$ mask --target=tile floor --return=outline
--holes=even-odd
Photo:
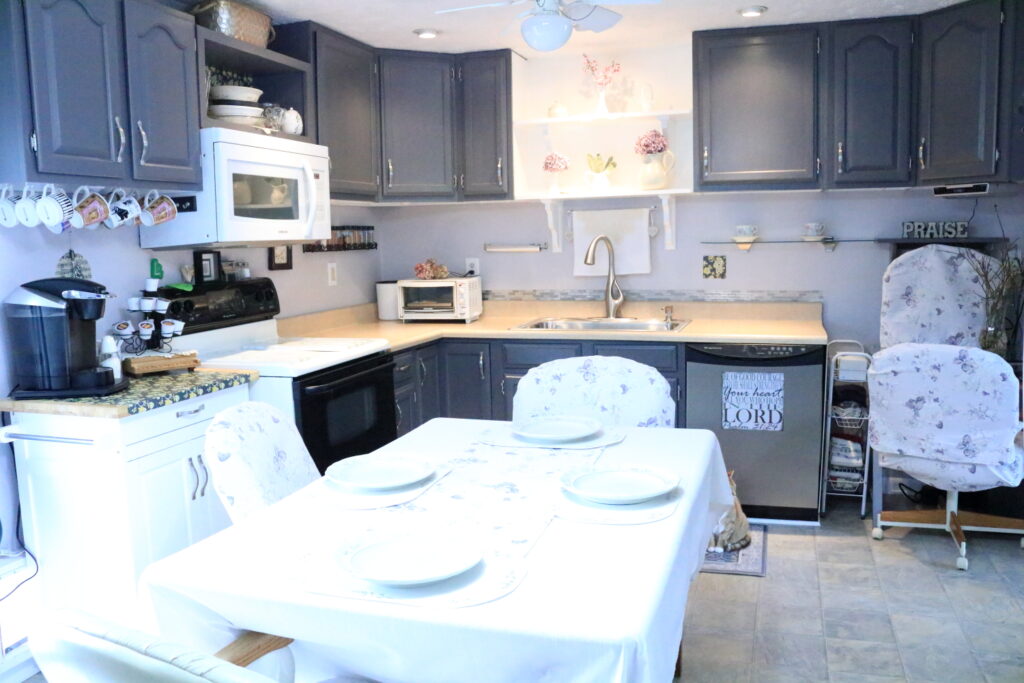
[[[889,529],[883,542],[870,539],[870,520],[860,520],[856,507],[844,505],[830,512],[820,528],[772,526],[768,534],[768,569],[765,578],[700,573],[691,590],[684,633],[682,665],[684,683],[746,681],[852,681],[1013,682],[1024,683],[1024,554],[1018,537],[968,533],[969,572],[955,569],[956,551],[948,534],[923,530]]]

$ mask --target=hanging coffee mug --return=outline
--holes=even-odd
[[[37,191],[31,190],[27,182],[24,186],[20,199],[15,203],[15,212],[18,222],[27,227],[36,227],[41,223],[37,213],[36,206],[36,200],[41,197],[41,193]]]
[[[96,229],[110,214],[110,208],[108,202],[102,195],[90,191],[86,185],[77,189],[73,199],[75,206],[70,222],[73,227],[78,228]]]
[[[20,199],[20,195],[13,192],[12,186],[5,184],[3,188],[0,192],[0,225],[9,228],[16,227],[19,223],[18,219],[15,212],[15,204]]]
[[[165,195],[160,195],[154,190],[147,194],[145,207],[140,216],[140,220],[143,225],[150,227],[161,224],[174,219],[177,214],[177,206],[171,198]],[[151,200],[150,195],[155,195]]]
[[[64,190],[52,184],[46,184],[41,196],[36,202],[36,209],[38,217],[45,227],[58,234],[63,233],[63,224],[74,214],[74,203]]]
[[[119,191],[123,193],[123,190],[117,190],[111,195],[110,208],[110,214],[104,222],[104,226],[110,229],[114,229],[124,226],[129,226],[133,225],[134,221],[141,213],[142,209],[137,199],[133,196],[125,194],[121,199],[114,201],[113,196]]]

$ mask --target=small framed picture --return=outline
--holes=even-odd
[[[292,253],[292,247],[288,245],[268,247],[268,266],[269,270],[289,270],[293,268]]]

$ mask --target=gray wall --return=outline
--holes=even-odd
[[[805,222],[821,221],[836,238],[869,238],[897,235],[902,220],[968,219],[975,201],[936,199],[923,190],[737,193],[686,196],[677,201],[677,251],[664,251],[659,237],[654,240],[651,274],[623,276],[624,289],[670,289],[728,291],[759,290],[820,290],[825,304],[825,325],[832,338],[855,338],[870,344],[877,343],[881,277],[889,259],[889,247],[872,243],[840,244],[834,253],[826,253],[820,246],[803,244],[757,245],[745,253],[730,245],[702,245],[703,240],[729,240],[736,224],[757,223],[762,239],[794,239]],[[548,241],[545,212],[539,203],[385,209],[381,218],[382,278],[411,277],[413,263],[432,256],[461,273],[466,256],[480,256],[484,289],[603,288],[602,278],[573,276],[571,244],[562,253],[518,254],[483,253],[484,242],[524,243]],[[993,205],[997,204],[1010,238],[1023,238],[1024,191],[980,200],[971,233],[982,235],[999,235]],[[727,255],[727,277],[722,281],[701,278],[702,255]],[[623,206],[648,203],[630,199]]]

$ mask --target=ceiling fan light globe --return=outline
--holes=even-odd
[[[569,19],[556,12],[542,12],[531,15],[524,20],[521,27],[521,34],[526,43],[532,48],[539,51],[552,51],[564,46],[572,35],[573,27],[573,22]]]

